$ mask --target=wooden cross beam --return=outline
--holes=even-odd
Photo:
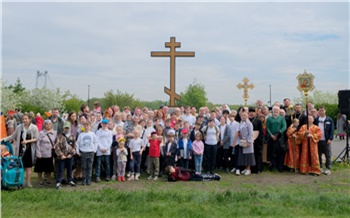
[[[245,106],[247,105],[247,101],[249,97],[248,92],[249,87],[251,89],[253,89],[255,87],[253,83],[248,84],[249,80],[249,79],[245,77],[243,80],[243,84],[239,83],[238,85],[237,83],[237,88],[240,89],[242,89],[243,87],[244,92],[243,97],[245,102]]]
[[[164,92],[170,96],[170,106],[173,107],[175,106],[175,99],[179,101],[181,100],[181,96],[175,93],[175,58],[178,57],[193,57],[195,56],[195,52],[176,52],[176,48],[180,48],[181,47],[181,43],[176,41],[175,37],[170,37],[170,42],[166,42],[165,45],[166,48],[170,48],[170,52],[165,52],[157,51],[151,52],[151,57],[170,57],[170,89],[166,87],[164,87]]]

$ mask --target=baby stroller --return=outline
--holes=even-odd
[[[19,157],[11,155],[9,156],[1,157],[1,187],[5,189],[11,188],[12,187],[16,187],[19,189],[21,189],[23,185],[24,181],[24,169],[22,161],[22,157]],[[9,148],[10,154],[11,154],[12,149],[12,145],[8,142],[1,142],[2,145],[4,145]]]

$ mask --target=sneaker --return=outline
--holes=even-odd
[[[233,168],[231,171],[231,173],[235,173],[236,169],[237,168]]]
[[[29,182],[27,184],[28,189],[29,188],[33,188],[32,184]]]
[[[113,175],[111,178],[112,181],[115,181],[116,179],[116,175]],[[119,177],[117,178],[119,179]],[[119,181],[120,180],[118,180],[118,181]]]
[[[125,182],[125,177],[123,175],[121,178],[122,183],[123,182]]]
[[[62,183],[57,183],[56,185],[56,189],[60,189],[62,185],[60,184]]]
[[[101,181],[100,177],[96,177],[96,181],[95,179],[96,183],[97,183]]]
[[[73,187],[75,186],[75,183],[72,181],[70,181],[69,184],[72,188]]]
[[[327,170],[323,173],[326,175],[330,175],[331,173],[332,172],[328,169],[325,169]]]
[[[88,180],[86,183],[86,185],[90,186],[91,184],[91,180]]]
[[[135,177],[135,181],[139,181],[139,175],[136,175]]]
[[[154,178],[151,176],[150,176],[146,179],[151,180]]]
[[[128,179],[131,175],[131,173],[129,171],[127,174]]]
[[[241,174],[245,174],[247,170],[248,169],[244,169],[241,173]]]
[[[121,182],[122,181],[122,177],[120,176],[118,176],[118,181]]]
[[[235,173],[235,175],[239,176],[240,174],[240,170],[238,168]]]
[[[244,175],[247,176],[251,174],[251,170],[245,170]]]
[[[325,173],[325,172],[321,166],[320,171],[321,173]]]
[[[106,181],[110,181],[110,177],[106,177],[105,180]]]
[[[153,180],[156,181],[158,180],[158,177],[156,175]]]
[[[134,175],[132,175],[126,180],[131,181],[135,180],[134,179]]]

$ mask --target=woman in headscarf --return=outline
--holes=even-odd
[[[54,144],[56,143],[57,133],[54,129],[53,131],[52,123],[51,120],[45,120],[44,123],[43,130],[41,131],[40,132],[38,140],[37,139],[36,154],[37,160],[35,165],[34,172],[38,173],[38,179],[39,185],[44,185],[42,177],[42,173],[44,172],[46,176],[47,182],[47,184],[51,184],[51,174],[54,170],[53,159],[52,153],[54,152]]]

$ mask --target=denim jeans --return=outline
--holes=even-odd
[[[69,158],[68,160],[67,158],[63,160],[57,159],[57,166],[58,170],[57,177],[57,183],[61,183],[63,178],[63,174],[65,167],[67,170],[67,181],[70,182],[72,181],[72,163],[73,158]]]
[[[103,162],[106,174],[106,177],[110,177],[110,155],[103,155],[101,156],[97,156],[96,161],[97,159],[97,162],[95,172],[96,177],[100,177],[101,167],[101,165]]]
[[[91,182],[92,173],[92,169],[94,157],[94,152],[83,152],[85,153],[80,153],[82,169],[82,176],[83,182]]]
[[[136,174],[140,174],[141,159],[140,152],[138,151],[134,152],[132,152],[133,159],[130,162],[130,170],[131,174],[135,173],[136,170]],[[135,167],[136,165],[136,169],[135,171]]]
[[[202,166],[203,155],[194,155],[195,167],[195,171],[200,174],[201,174]]]

